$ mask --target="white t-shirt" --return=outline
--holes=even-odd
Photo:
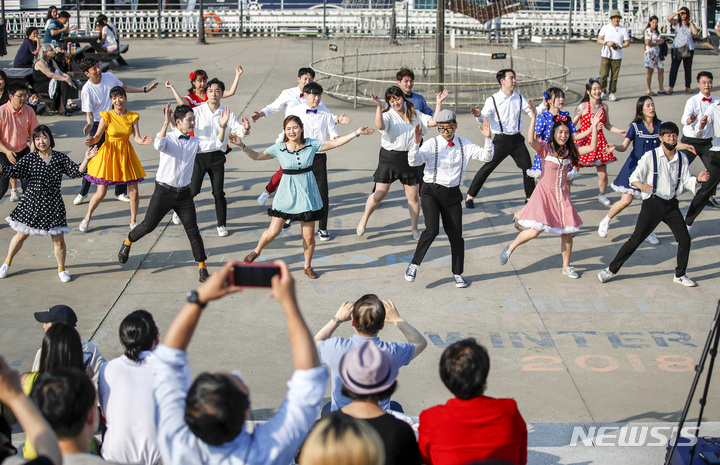
[[[414,121],[408,122],[403,116],[391,108],[382,114],[385,129],[380,131],[381,135],[381,147],[387,150],[400,151],[408,151],[414,144],[414,131],[415,125],[419,124],[424,134],[428,131],[427,125],[432,117],[416,111]]]
[[[625,27],[621,26],[614,27],[612,24],[606,24],[601,29],[598,35],[598,37],[604,36],[605,41],[611,41],[618,45],[622,45],[625,40],[629,41],[629,32]],[[601,57],[608,58],[615,60],[619,60],[623,58],[622,48],[614,49],[607,45],[603,45],[601,53]]]
[[[105,35],[105,41],[102,45],[109,51],[117,51],[117,41],[114,33],[112,29],[106,25],[107,26],[103,26],[102,35]]]
[[[102,73],[100,83],[94,84],[88,80],[83,86],[81,94],[81,110],[85,113],[93,112],[94,122],[99,122],[101,118],[99,112],[111,110],[112,106],[112,102],[109,94],[111,89],[116,86],[123,86],[123,83],[111,72]]]

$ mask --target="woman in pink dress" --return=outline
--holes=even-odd
[[[549,142],[535,140],[534,130],[537,115],[533,106],[528,102],[532,117],[527,138],[531,146],[542,159],[542,170],[537,185],[518,222],[524,229],[509,246],[502,251],[499,258],[501,265],[506,264],[513,251],[519,246],[535,238],[542,232],[561,235],[561,250],[563,265],[562,273],[573,279],[580,277],[570,264],[572,245],[572,235],[582,226],[582,222],[572,204],[567,183],[567,175],[571,165],[576,166],[580,157],[594,151],[598,144],[598,134],[601,123],[601,115],[597,114],[592,115],[590,123],[592,128],[590,145],[580,148],[576,147],[571,135],[570,123],[567,116],[557,115],[551,130]]]
[[[598,114],[600,120],[608,131],[618,134],[624,137],[627,131],[614,127],[610,122],[607,104],[602,103],[601,96],[602,92],[599,81],[590,77],[586,84],[586,92],[573,117],[573,124],[582,132],[590,128],[592,116]],[[602,128],[598,132],[597,148],[579,157],[578,167],[596,167],[599,180],[599,190],[598,201],[604,205],[608,206],[612,203],[605,195],[608,182],[607,176],[606,165],[617,160],[613,154],[614,146],[607,143]],[[591,141],[591,134],[576,143],[578,148],[590,145]]]

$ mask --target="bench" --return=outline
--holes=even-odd
[[[100,37],[96,35],[91,36],[71,36],[67,38],[67,40],[79,44],[88,44],[81,47],[80,49],[85,56],[91,56],[99,62],[106,62],[111,63],[115,60],[119,66],[127,66],[127,63],[121,55],[125,53],[129,50],[129,44],[118,44],[118,50],[110,52],[103,50]],[[78,52],[76,51],[74,58],[77,62],[80,58],[75,58]]]
[[[6,74],[8,78],[8,84],[12,82],[17,82],[19,81],[31,85],[32,83],[32,68],[3,68],[3,70]]]

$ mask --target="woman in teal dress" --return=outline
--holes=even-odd
[[[305,138],[302,121],[299,117],[290,115],[283,121],[284,141],[276,144],[261,153],[255,151],[245,146],[239,138],[230,136],[230,141],[241,147],[244,153],[254,160],[266,160],[272,158],[277,158],[283,170],[283,174],[271,208],[267,212],[272,218],[268,229],[264,231],[255,249],[243,259],[245,263],[255,262],[262,250],[274,240],[282,231],[282,227],[286,220],[300,221],[302,230],[304,257],[305,257],[304,272],[311,279],[316,279],[317,275],[311,267],[311,263],[315,247],[315,221],[321,218],[323,205],[312,169],[315,152],[324,152],[343,145],[359,136],[372,134],[374,130],[363,126],[353,133],[328,141]]]

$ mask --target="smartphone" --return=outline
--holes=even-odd
[[[280,268],[276,265],[260,263],[245,263],[234,266],[233,273],[234,285],[246,287],[271,287],[271,280],[273,276],[280,275]]]

